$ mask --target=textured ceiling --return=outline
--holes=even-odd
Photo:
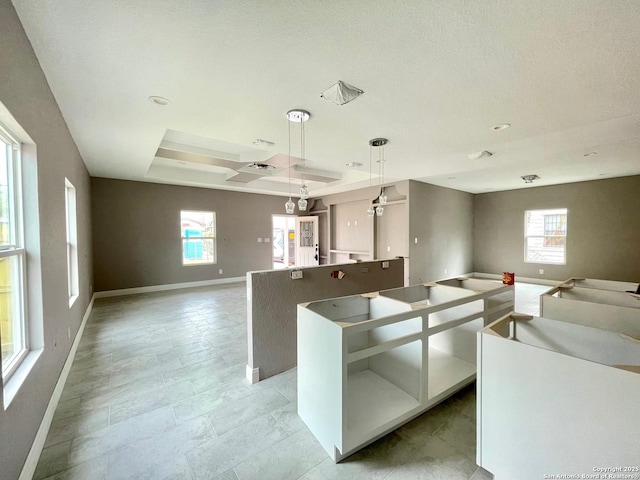
[[[191,162],[155,156],[164,140],[178,149],[244,165],[288,155],[287,110],[300,107],[312,112],[306,126],[306,167],[338,180],[309,182],[312,196],[359,188],[369,184],[369,139],[385,136],[386,181],[412,178],[474,193],[526,187],[520,176],[538,174],[535,186],[640,174],[640,2],[636,0],[471,1],[465,0],[260,1],[76,0],[13,0],[15,6],[71,132],[92,176],[286,194],[288,176],[266,176],[242,183],[228,179],[239,172],[210,162]],[[340,79],[366,92],[350,103],[339,107],[319,95]],[[299,156],[299,125],[292,125],[293,155]],[[147,100],[153,95],[169,98],[172,104],[162,107]],[[468,153],[490,150],[492,157],[469,161]],[[274,142],[273,146],[254,146],[255,138]],[[492,125],[510,123],[510,129],[494,132]],[[362,162],[362,167],[347,169],[347,162]]]

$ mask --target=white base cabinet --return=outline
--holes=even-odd
[[[337,462],[422,413],[473,381],[476,374],[476,334],[483,328],[486,315],[484,293],[442,285],[428,284],[380,292],[375,294],[337,298],[298,305],[298,413],[333,460]]]
[[[621,282],[590,280],[586,283],[589,287],[579,287],[577,282],[566,282],[546,292],[540,296],[540,316],[573,323],[605,329],[633,336],[640,336],[640,295],[619,290],[600,289],[595,287],[621,283],[619,289],[628,286]]]
[[[635,478],[640,472],[629,470],[606,473],[632,475],[628,477],[603,476],[597,469],[609,467],[633,469],[639,467],[640,438],[636,429],[640,422],[640,343],[616,332],[544,318],[512,314],[498,320],[478,334],[477,427],[477,463],[493,474],[496,480],[558,478]]]

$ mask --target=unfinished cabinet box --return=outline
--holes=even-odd
[[[466,276],[440,280],[436,282],[438,284],[467,289],[474,292],[484,292],[483,299],[485,303],[485,326],[508,313],[514,309],[515,288],[514,285],[506,285],[501,281],[470,275]]]
[[[640,342],[625,335],[592,327],[543,318],[512,314],[493,323],[478,334],[477,431],[477,464],[494,474],[495,480],[510,480],[516,478],[543,478],[559,474],[574,475],[578,478],[594,478],[580,475],[594,475],[594,467],[606,466],[627,467],[637,466],[640,447],[637,427],[640,423]]]
[[[572,277],[563,282],[563,285],[570,285],[578,287],[591,288],[602,290],[608,290],[612,291],[625,292],[629,291],[636,292],[638,289],[639,284],[637,283],[619,281],[596,279],[582,278]]]
[[[416,286],[368,295],[344,297],[298,305],[298,413],[334,461],[339,461],[435,405],[475,379],[476,335],[483,322],[483,302],[481,296],[465,290],[444,286]]]
[[[546,292],[540,296],[540,315],[544,317],[601,328],[631,335],[640,335],[640,295],[619,291],[603,290],[594,288],[578,287],[571,283],[565,283]]]

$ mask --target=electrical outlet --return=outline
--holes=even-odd
[[[382,264],[382,268],[384,269],[388,269],[389,267],[389,261],[383,261]]]
[[[544,269],[539,269],[539,273],[540,275],[544,274]]]
[[[417,244],[418,243],[418,239],[416,236],[414,239],[414,243]]]
[[[448,274],[448,268],[447,270],[445,267],[444,272],[445,275]]]
[[[301,279],[303,278],[303,271],[301,270],[295,270],[291,271],[291,278],[292,280]]]
[[[264,239],[264,243],[270,243],[270,238],[266,237]]]
[[[263,241],[261,237],[258,237],[257,240],[258,243],[262,243]]]
[[[387,251],[390,252],[391,252],[391,246],[387,246]]]
[[[223,273],[223,269],[219,269],[219,274],[222,275]]]

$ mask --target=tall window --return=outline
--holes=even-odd
[[[2,376],[5,382],[13,373],[28,352],[24,295],[25,283],[25,253],[23,240],[20,153],[20,144],[9,130],[0,125],[0,337],[2,360]]]
[[[66,234],[67,256],[68,290],[69,306],[71,307],[79,295],[78,266],[77,233],[76,198],[76,189],[69,180],[65,178],[65,195],[66,217]]]
[[[525,262],[531,263],[566,264],[567,211],[566,207],[561,209],[535,210],[525,211]]]
[[[215,212],[207,211],[190,211],[182,210],[181,216],[182,260],[183,265],[193,265],[212,264],[216,263],[216,239]]]

